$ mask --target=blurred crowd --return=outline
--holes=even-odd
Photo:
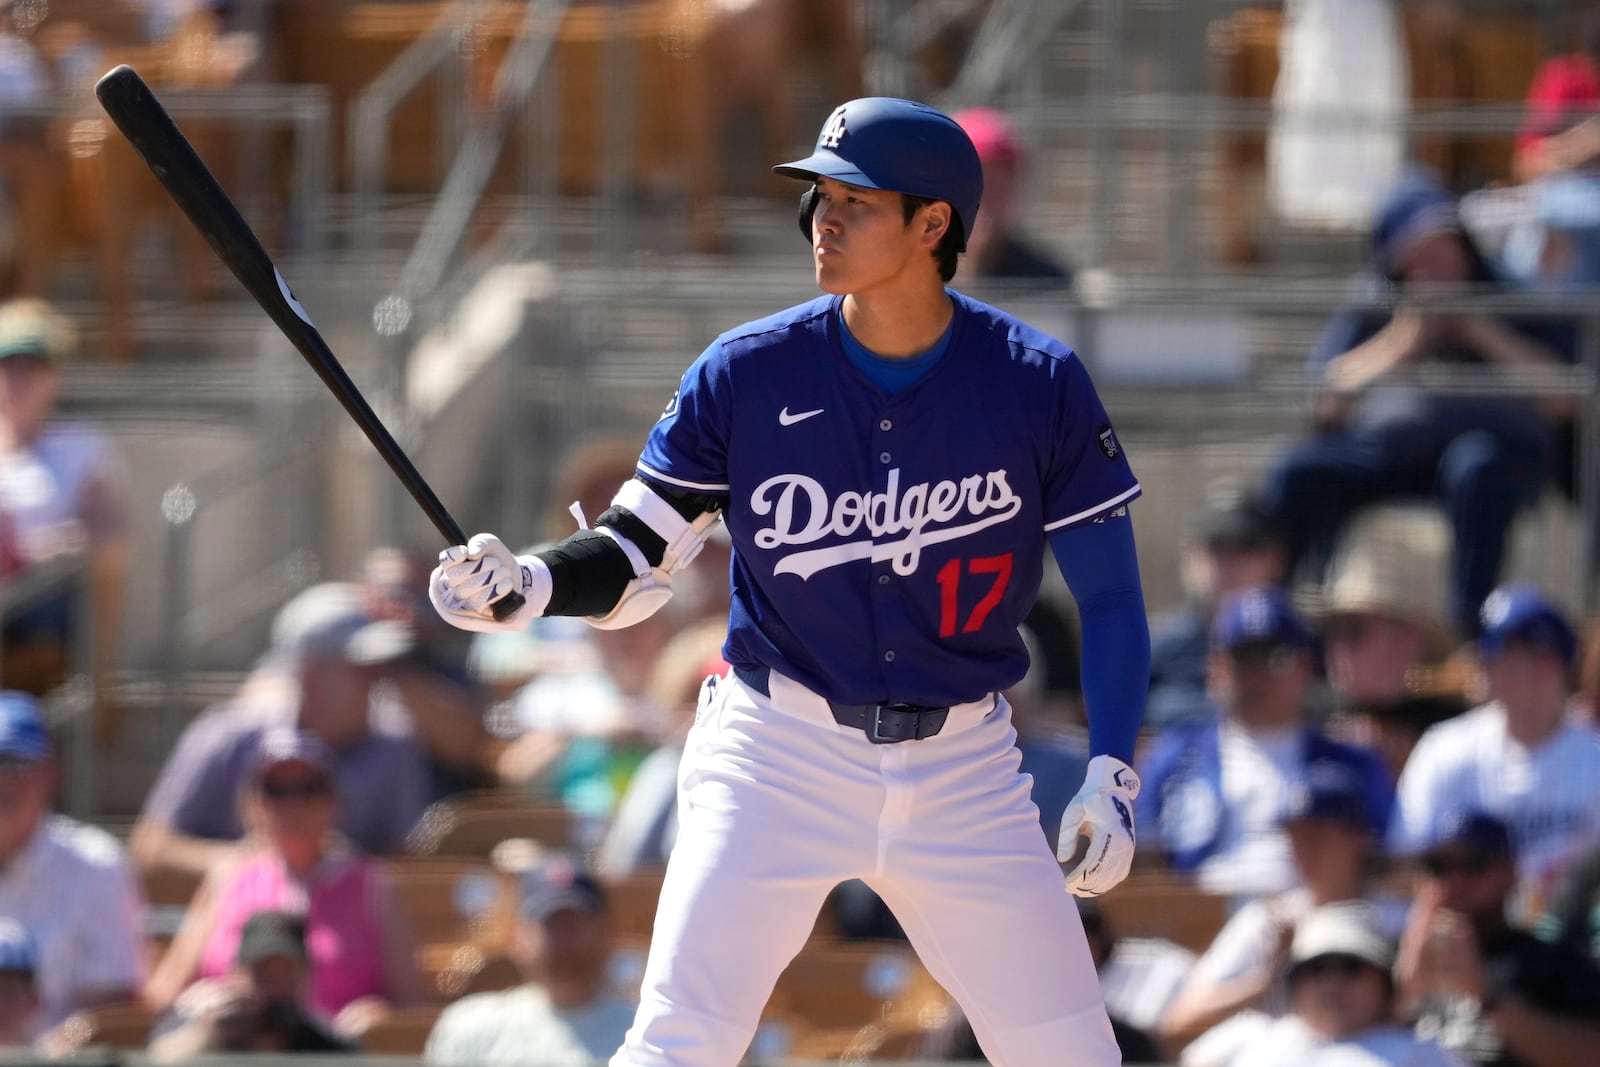
[[[1180,604],[1152,618],[1153,666],[1140,751],[1139,882],[1180,888],[1172,906],[1220,900],[1223,919],[1202,951],[1115,927],[1114,898],[1081,907],[1125,1058],[1200,1067],[1359,1064],[1555,1067],[1592,1061],[1600,1036],[1600,616],[1584,617],[1572,592],[1506,580],[1515,524],[1549,496],[1577,501],[1580,325],[1567,315],[1474,310],[1467,296],[1585,293],[1600,285],[1600,10],[1581,3],[1559,50],[1532,76],[1508,174],[1476,185],[1413,157],[1381,126],[1317,141],[1285,110],[1272,131],[1273,209],[1304,224],[1360,228],[1370,263],[1306,355],[1316,393],[1312,421],[1253,479],[1215,484],[1181,524]],[[151,1055],[172,1061],[214,1051],[385,1051],[376,1036],[422,1019],[426,1061],[442,1064],[583,1064],[607,1058],[633,1016],[616,920],[618,887],[662,869],[675,844],[677,767],[703,678],[724,671],[728,543],[713,538],[663,611],[627,630],[595,630],[573,619],[538,620],[525,634],[467,638],[441,625],[424,598],[429,559],[397,546],[372,550],[355,574],[309,587],[280,608],[265,646],[233,693],[192,720],[171,750],[127,840],[57,814],[62,761],[45,712],[85,646],[98,743],[113,754],[126,726],[110,700],[128,558],[126,472],[101,431],[58,411],[63,365],[84,357],[72,322],[46,301],[52,254],[35,231],[66,186],[47,166],[50,130],[5,112],[76,85],[104,59],[89,40],[31,35],[40,4],[0,1],[0,168],[10,300],[0,306],[0,570],[7,600],[0,640],[0,1045],[62,1056],[95,1039],[96,1012],[134,1012]],[[510,968],[467,995],[438,983],[394,882],[400,865],[428,854],[454,811],[517,803],[559,813],[564,834],[517,851],[482,849],[512,901],[490,947]],[[1396,5],[1379,0],[1286,4],[1279,104],[1353,99],[1380,115],[1405,113],[1406,60]],[[1008,695],[1043,834],[1053,835],[1088,761],[1072,604],[1046,595],[1025,627],[1034,670]],[[1034,165],[1025,133],[1001,108],[958,110],[985,163],[985,201],[957,282],[1023,278],[1070,299],[1076,265],[1024,227]],[[640,439],[585,441],[563,460],[542,538],[559,539],[633,474]],[[225,81],[250,61],[250,47],[225,34],[231,5],[147,1],[130,31],[152,44],[210,18],[209,78]],[[863,884],[843,885],[823,920],[841,942],[900,942],[899,925]],[[979,1059],[971,1028],[953,1005],[902,1052],[931,1059]],[[148,898],[161,878],[194,888],[167,928]],[[767,39],[729,15],[731,41]],[[111,329],[105,357],[122,358],[129,337]],[[454,910],[483,912],[463,889]]]

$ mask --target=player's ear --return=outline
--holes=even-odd
[[[949,204],[943,201],[933,201],[922,208],[922,239],[931,247],[936,247],[952,224],[952,210]]]

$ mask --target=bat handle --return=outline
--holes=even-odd
[[[491,611],[496,621],[503,621],[516,612],[525,604],[525,598],[518,591],[512,591],[491,605]]]

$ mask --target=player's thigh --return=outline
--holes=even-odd
[[[1066,892],[1060,869],[1041,844],[1034,852],[995,857],[968,865],[965,876],[936,863],[914,876],[905,868],[896,868],[896,879],[874,884],[899,919],[921,961],[962,1007],[987,1055],[1000,1067],[1111,1067],[1121,1061],[1105,1012],[1097,974],[1073,897]]]
[[[679,779],[679,830],[662,889],[645,977],[645,991],[728,1018],[748,1016],[752,1026],[778,975],[807,939],[826,895],[841,880],[859,876],[875,854],[872,838],[859,815],[863,804],[880,803],[869,775],[829,751],[832,731],[770,713],[759,696],[736,687],[705,707],[687,742]]]
[[[1004,704],[978,728],[963,732],[955,744],[907,753],[920,795],[914,815],[886,849],[884,869],[868,879],[898,917],[926,967],[962,1005],[989,1054],[1005,1067],[1039,1064],[1104,1064],[1117,1062],[1097,978],[1074,898],[1067,894],[1059,864],[1049,848],[1017,753]],[[1075,1034],[1070,1048],[1057,1047],[1058,1037]]]

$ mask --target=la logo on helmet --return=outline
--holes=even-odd
[[[841,107],[832,114],[819,137],[819,147],[834,149],[838,147],[846,132],[845,110]]]

